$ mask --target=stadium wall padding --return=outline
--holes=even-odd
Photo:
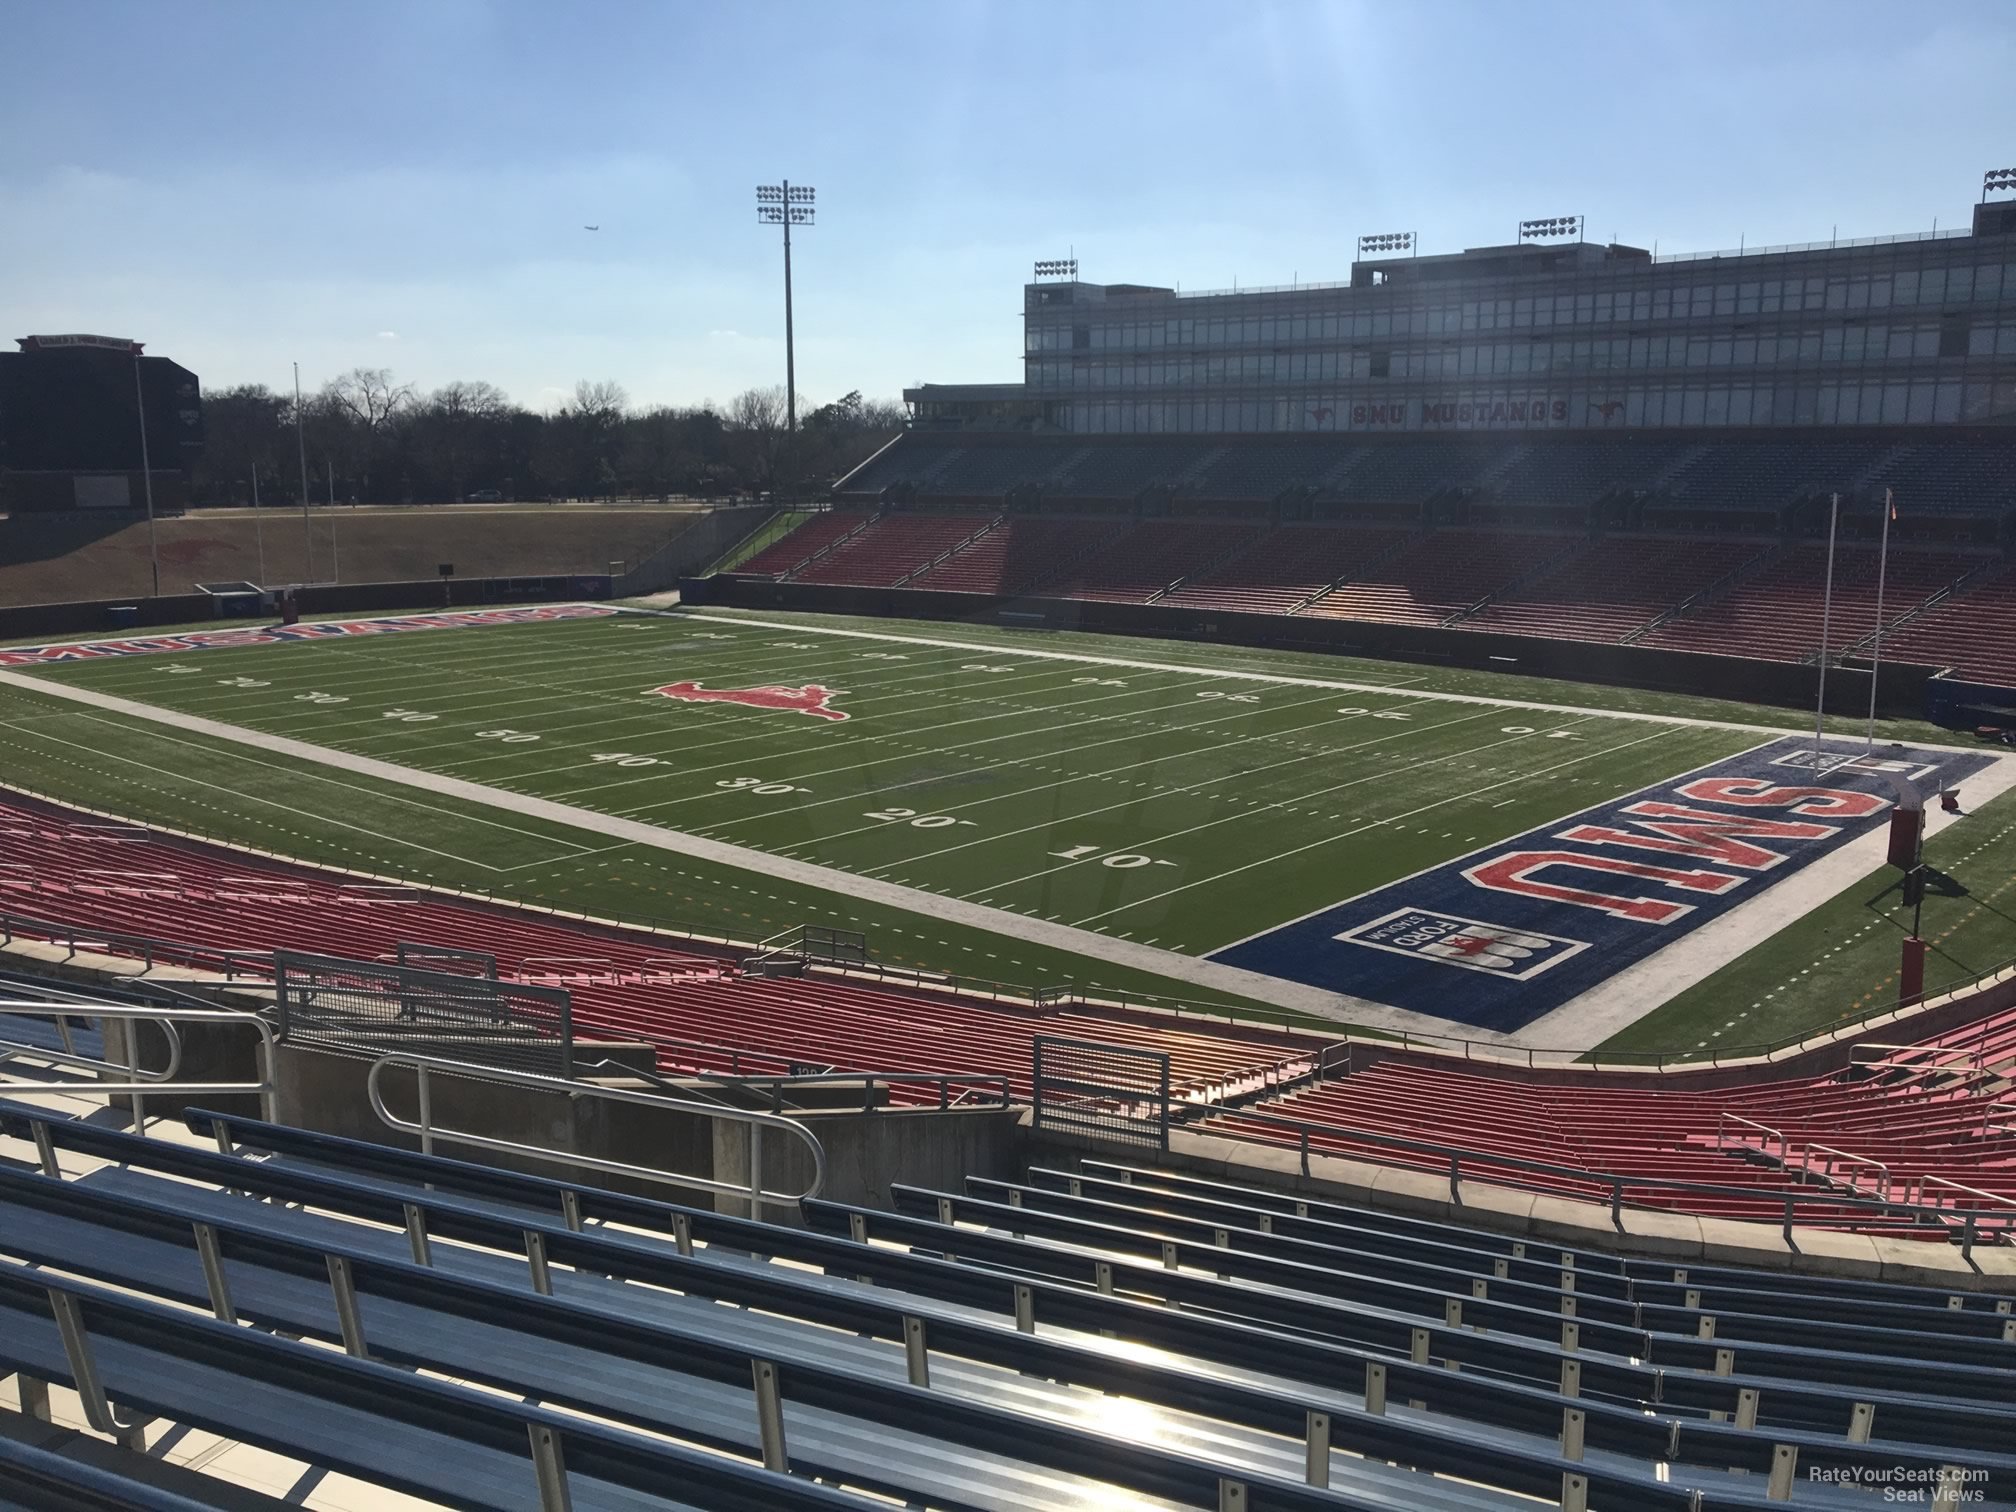
[[[1808,709],[1816,702],[1816,671],[1809,666],[1628,645],[1552,640],[1490,632],[1309,617],[1272,616],[1157,605],[1035,598],[1009,600],[927,590],[845,587],[723,575],[680,584],[684,603],[995,624],[1039,625],[1045,628],[1197,640],[1475,669]],[[1878,711],[1891,717],[1922,717],[1926,683],[1939,669],[1898,662],[1881,666]],[[1845,666],[1829,671],[1828,712],[1848,718],[1867,713],[1871,675],[1867,667]]]

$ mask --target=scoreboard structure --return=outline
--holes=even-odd
[[[123,510],[143,508],[147,482],[151,481],[157,508],[179,508],[186,497],[187,470],[202,454],[204,435],[200,384],[195,373],[165,358],[145,355],[142,344],[128,339],[74,334],[19,337],[17,353],[0,353],[0,506],[12,511]]]

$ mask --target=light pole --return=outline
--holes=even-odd
[[[160,597],[160,582],[157,537],[145,412],[145,396],[142,378],[142,346],[136,342],[133,346],[134,374],[144,492],[148,524],[153,597]]]
[[[815,189],[805,186],[794,186],[783,180],[780,184],[757,186],[756,193],[759,223],[781,225],[783,234],[787,372],[787,435],[795,435],[795,353],[794,349],[791,269],[791,226],[808,225],[815,221]]]

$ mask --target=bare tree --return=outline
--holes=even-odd
[[[727,426],[735,435],[734,453],[744,472],[761,487],[774,487],[784,460],[784,454],[789,438],[786,432],[786,395],[780,386],[746,389],[730,402],[725,419]]]
[[[389,369],[356,368],[325,385],[324,395],[367,433],[375,435],[399,413],[414,402],[415,389],[412,384],[394,385]]]
[[[469,469],[486,431],[492,431],[512,409],[508,396],[498,387],[485,381],[455,381],[440,387],[419,410],[411,427],[413,446],[424,462],[446,477],[454,497],[459,500],[464,494]]]
[[[584,419],[603,427],[612,426],[622,418],[628,408],[629,400],[627,393],[619,383],[612,381],[592,382],[582,379],[575,387],[572,409]]]

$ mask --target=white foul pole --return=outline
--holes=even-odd
[[[1824,733],[1825,695],[1828,660],[1828,647],[1831,631],[1831,601],[1839,507],[1839,492],[1831,495],[1831,503],[1826,578],[1820,644],[1818,690],[1814,747],[1816,768],[1820,758]]]
[[[263,517],[260,512],[257,466],[255,461],[251,471],[252,505],[255,517],[255,539],[257,554],[258,586],[264,589],[265,569],[263,547]]]
[[[133,353],[135,386],[143,480],[143,489],[147,515],[152,581],[152,596],[159,597],[161,592],[157,534],[145,410],[145,395],[142,379],[141,354],[137,344]]]
[[[295,413],[297,436],[297,453],[300,471],[300,493],[304,532],[303,547],[304,551],[302,583],[313,581],[312,564],[312,541],[309,510],[309,498],[298,362],[294,366]]]
[[[1889,529],[1895,514],[1894,492],[1886,487],[1879,559],[1879,575],[1877,589],[1874,640],[1872,645],[1871,678],[1866,742],[1865,749],[1872,752],[1880,670],[1880,653],[1884,624],[1884,598],[1887,569],[1887,548]]]

